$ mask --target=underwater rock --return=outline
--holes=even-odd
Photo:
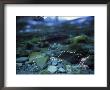
[[[38,66],[42,69],[45,65],[49,59],[49,57],[42,53],[38,52],[32,52],[34,53],[30,54],[29,58],[29,62],[32,62],[37,63]]]
[[[78,36],[70,38],[71,43],[69,45],[69,50],[72,50],[77,52],[78,53],[82,54],[83,58],[84,57],[90,54],[91,55],[95,54],[94,53],[94,44],[89,42],[91,41],[89,37],[85,35],[81,35],[79,36]],[[82,58],[82,57],[81,56],[81,58]]]
[[[82,35],[78,36],[70,38],[70,42],[75,44],[82,43],[86,43],[88,41],[88,37],[85,35]]]
[[[50,58],[52,65],[56,66],[58,63],[58,62],[57,58],[53,57]]]
[[[65,68],[64,64],[61,62],[59,62],[57,66],[59,67],[57,68]]]
[[[87,65],[82,65],[78,64],[80,65],[72,65],[72,73],[75,74],[90,74],[91,72],[90,73],[89,69]]]
[[[72,65],[72,74],[81,74],[81,66],[79,65]]]
[[[58,62],[56,61],[58,60],[53,60],[52,63],[52,65],[56,66]]]
[[[77,45],[73,44],[70,44],[69,46],[69,50],[72,50],[74,53],[74,51],[78,54],[80,54],[79,59],[82,59],[80,58],[85,57],[89,55],[93,55],[94,53],[94,47],[90,45],[85,46],[87,45],[85,44],[75,44]]]
[[[24,64],[21,63],[16,63],[16,66],[20,67]]]
[[[70,73],[71,75],[72,69],[71,65],[66,65],[66,71],[69,75]]]
[[[16,63],[24,63],[29,60],[28,57],[21,57],[16,59]]]
[[[61,65],[62,63],[61,64],[62,60],[60,58],[54,57],[50,57],[50,58],[47,64],[50,65],[61,67],[60,63]]]
[[[59,68],[58,71],[59,72],[63,73],[67,71],[63,68]]]
[[[53,66],[52,65],[48,66],[48,71],[51,73],[55,73],[57,70],[57,66]]]

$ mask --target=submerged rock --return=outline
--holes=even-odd
[[[29,60],[28,57],[21,57],[16,59],[16,63],[24,63]]]
[[[52,63],[52,65],[56,66],[58,64],[57,60],[53,60]]]
[[[70,42],[75,44],[82,43],[86,43],[88,41],[88,37],[85,35],[82,35],[78,36],[70,38]]]
[[[50,58],[52,65],[56,66],[58,63],[58,59],[54,57],[52,57]]]
[[[24,64],[21,63],[16,63],[16,66],[20,67]]]
[[[66,72],[69,74],[73,73],[72,72],[72,66],[70,65],[66,65]]]
[[[81,66],[79,65],[72,65],[72,74],[81,74]]]
[[[67,71],[63,68],[59,68],[58,71],[59,72],[63,73]]]
[[[46,64],[49,59],[49,57],[44,54],[43,54],[39,52],[32,52],[34,53],[30,54],[29,58],[29,62],[37,63],[38,66],[42,69]]]
[[[52,65],[48,66],[48,71],[51,73],[55,73],[57,70],[57,66],[53,66]]]
[[[59,62],[58,65],[59,68],[65,68],[64,64],[61,62]]]

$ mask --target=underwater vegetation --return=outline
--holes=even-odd
[[[68,19],[58,16],[49,17],[41,16],[17,16],[16,19],[16,74],[94,74],[94,26],[94,16],[91,16],[79,17],[76,19],[66,20]]]

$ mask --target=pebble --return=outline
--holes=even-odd
[[[29,60],[28,57],[21,57],[16,59],[16,63],[23,63]]]
[[[66,72],[64,68],[59,68],[58,71],[62,73]]]
[[[60,68],[64,68],[64,65],[62,63],[58,63],[58,67]]]
[[[57,60],[53,60],[52,63],[52,65],[56,66],[58,64]]]
[[[72,71],[71,67],[72,69],[71,65],[66,65],[66,67],[67,73],[71,73]]]

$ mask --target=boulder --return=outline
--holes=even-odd
[[[80,43],[86,43],[88,41],[88,37],[85,35],[79,35],[81,36],[72,37],[70,38],[70,42],[75,44]]]

